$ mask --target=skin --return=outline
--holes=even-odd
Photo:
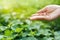
[[[49,21],[55,19],[60,16],[60,6],[58,5],[49,5],[47,6],[42,9],[41,9],[30,17],[31,20],[48,20]]]

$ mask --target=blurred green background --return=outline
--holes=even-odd
[[[47,5],[52,4],[60,4],[60,0],[0,0],[0,11],[4,13],[10,13],[11,12],[13,14],[18,13],[16,14],[20,16],[18,17],[27,18],[25,17],[29,16],[34,13],[41,8],[42,8]]]
[[[29,17],[33,14],[35,13],[42,8],[48,5],[55,4],[53,5],[57,4],[55,5],[60,5],[60,0],[0,0],[0,40],[60,40],[60,18],[58,18],[52,21],[38,20],[40,21],[34,20],[36,21],[29,20]]]

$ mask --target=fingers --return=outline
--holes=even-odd
[[[40,20],[45,18],[45,16],[34,16],[29,18],[32,20]]]
[[[46,16],[48,14],[46,13],[41,13],[37,14],[38,13],[31,15],[33,16]]]
[[[39,14],[35,13],[37,14],[33,14],[32,16],[39,16]]]
[[[60,9],[56,9],[56,10],[48,15],[44,16],[45,15],[40,16],[42,15],[38,16],[38,15],[30,17],[31,20],[42,20],[40,19],[45,20],[51,20],[57,18],[59,15],[60,17]]]
[[[47,11],[47,7],[43,7],[45,8],[39,10],[39,11],[36,12],[38,13],[43,13]]]

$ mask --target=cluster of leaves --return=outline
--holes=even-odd
[[[60,24],[59,26],[60,22],[59,20],[60,20],[60,19],[58,19],[50,22],[48,21],[49,22],[45,21],[34,21],[27,19],[21,19],[17,18],[13,15],[9,14],[4,14],[0,13],[0,40],[59,40],[60,36],[59,37],[60,33],[59,32],[60,28]]]
[[[53,40],[54,38],[54,32],[53,34],[54,30],[51,30],[51,26],[49,24],[51,23],[47,24],[41,21],[32,21],[28,19],[20,19],[14,18],[15,16],[12,18],[10,14],[1,14],[0,12],[0,40],[41,40],[39,39],[44,40]]]
[[[59,40],[60,36],[58,35],[60,35],[59,30],[60,30],[60,26],[59,23],[60,25],[59,19],[49,22],[50,21],[46,22],[48,21],[36,21],[38,20],[34,21],[27,19],[22,19],[14,18],[16,17],[10,14],[4,14],[0,13],[0,40]]]

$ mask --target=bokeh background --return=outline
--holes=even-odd
[[[60,18],[54,19],[56,20],[48,21],[44,20],[40,20],[36,21],[38,20],[33,21],[29,19],[30,16],[35,13],[42,8],[48,5],[52,5],[52,4],[56,5],[60,5],[60,0],[0,0],[0,40],[60,40]]]

